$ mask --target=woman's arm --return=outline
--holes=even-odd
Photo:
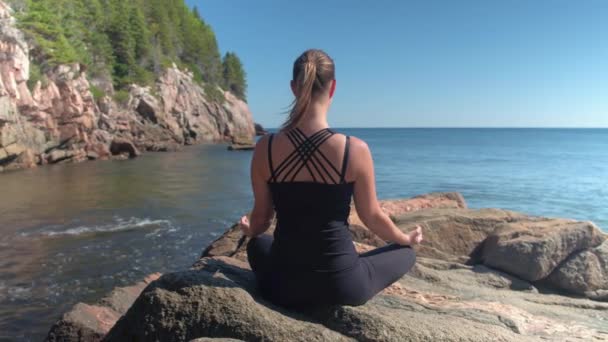
[[[372,156],[368,146],[365,142],[357,138],[351,137],[351,142],[352,154],[357,158],[350,158],[349,165],[352,169],[355,181],[354,190],[354,198],[356,211],[364,224],[373,232],[383,240],[396,243],[402,245],[410,245],[422,242],[422,233],[420,227],[408,234],[403,233],[392,221],[388,216],[381,208],[377,199],[375,184],[374,166]]]
[[[258,141],[254,150],[251,165],[251,180],[254,197],[254,206],[252,211],[250,220],[245,216],[241,219],[240,224],[244,234],[250,237],[254,237],[263,233],[270,227],[274,216],[274,212],[270,190],[266,180],[265,172],[266,152],[268,145],[268,135]]]

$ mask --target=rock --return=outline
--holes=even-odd
[[[8,156],[17,156],[24,152],[26,149],[25,147],[19,144],[15,143],[12,144],[4,147],[5,154]]]
[[[115,322],[120,318],[120,314],[106,307],[93,306],[81,303],[78,303],[55,324],[51,329],[45,340],[49,342],[70,341],[101,341]]]
[[[180,146],[175,143],[170,142],[168,143],[164,143],[161,142],[157,143],[153,143],[145,146],[146,151],[159,152],[173,152],[178,151],[180,150]]]
[[[217,337],[239,339],[247,341],[257,340],[280,341],[346,341],[350,339],[317,323],[310,322],[303,316],[296,313],[289,313],[266,302],[253,292],[254,282],[251,272],[238,266],[238,262],[227,261],[226,259],[206,259],[201,269],[166,274],[146,288],[128,311],[109,332],[104,341],[187,341],[202,337]]]
[[[574,253],[597,246],[606,239],[598,228],[592,223],[561,219],[530,218],[515,222],[501,224],[487,239],[483,245],[482,259],[485,265],[510,273],[529,281],[537,281],[546,277],[561,263]]]
[[[100,301],[99,305],[89,305],[82,303],[78,303],[57,322],[51,328],[45,340],[49,342],[70,341],[83,341],[90,342],[101,341],[115,323],[128,309],[144,288],[151,282],[159,278],[161,274],[152,274],[143,281],[132,286],[116,289],[109,295]]]
[[[450,193],[433,193],[421,195],[407,199],[399,199],[383,200],[379,202],[381,209],[394,220],[399,216],[407,213],[421,210],[434,208],[439,209],[466,209],[467,207],[466,203],[461,194],[452,192]],[[354,225],[365,226],[354,209],[354,205],[351,209],[351,214],[349,218],[349,222]]]
[[[268,132],[262,125],[258,123],[254,123],[255,133],[256,136],[261,136],[267,134]]]
[[[539,293],[534,284],[511,274],[480,264],[483,260],[481,251],[487,237],[500,235],[506,225],[514,225],[523,229],[522,236],[547,235],[549,240],[556,240],[547,227],[554,225],[565,241],[574,241],[567,226],[576,230],[587,223],[573,221],[537,218],[498,209],[468,210],[459,196],[433,195],[383,203],[384,210],[393,210],[395,222],[404,229],[414,224],[423,224],[429,236],[429,246],[419,246],[417,263],[412,271],[361,307],[333,306],[295,312],[273,305],[259,295],[247,259],[245,246],[247,241],[240,232],[238,225],[234,225],[204,251],[202,257],[188,270],[166,274],[146,287],[130,308],[126,310],[139,291],[125,293],[126,299],[119,299],[102,307],[124,314],[104,337],[104,341],[162,341],[263,340],[267,341],[302,340],[330,341],[339,340],[384,341],[553,341],[608,340],[606,322],[607,304],[586,299]],[[577,267],[590,284],[596,284],[595,299],[608,294],[602,282],[606,241],[602,245],[575,252],[546,279],[556,278],[569,282]],[[373,249],[367,242],[375,243],[364,226],[352,228],[356,248],[360,253]],[[103,330],[92,322],[90,330],[98,335],[82,330],[80,334],[98,338]],[[417,208],[413,203],[426,203],[445,208]],[[81,305],[76,307],[83,317],[88,317]],[[109,317],[106,311],[97,311]],[[424,257],[426,251],[432,257]]]
[[[228,338],[198,338],[190,341],[191,342],[238,342],[242,341],[245,342],[243,340],[239,340]]]
[[[132,142],[126,139],[120,138],[115,138],[112,142],[110,146],[110,151],[112,155],[128,154],[129,158],[134,158],[140,155],[139,151]]]
[[[72,151],[66,150],[53,150],[46,158],[47,162],[52,164],[62,162],[74,157],[74,153]]]
[[[228,150],[233,151],[245,151],[254,150],[255,148],[255,144],[249,144],[245,145],[241,144],[232,144],[228,146]]]
[[[24,169],[36,167],[37,164],[36,157],[33,151],[29,149],[26,149],[14,160],[13,165],[16,165],[18,169],[19,168],[24,168]]]
[[[255,143],[252,136],[236,136],[232,138],[232,143],[228,146],[228,150],[234,151],[238,151],[253,150],[255,147]]]
[[[93,151],[88,151],[86,155],[89,160],[94,160],[99,159],[99,154]]]
[[[546,279],[545,284],[558,289],[568,291],[575,294],[593,298],[603,298],[602,291],[608,292],[608,239],[600,245],[596,247],[587,249],[577,253],[574,253],[558,266]]]
[[[594,304],[584,299],[564,299],[558,296],[538,294],[528,290],[529,285],[511,276],[492,270],[422,258],[418,266],[427,276],[432,275],[433,281],[414,275],[408,275],[362,306],[335,306],[295,312],[278,307],[264,300],[257,292],[253,275],[246,264],[230,257],[204,257],[191,270],[166,274],[146,288],[132,306],[106,336],[105,341],[189,341],[196,338],[216,338],[244,340],[288,341],[332,341],[349,340],[372,341],[479,341],[600,340],[607,336],[603,316],[608,309],[608,304]],[[519,291],[510,291],[513,286]]]
[[[241,232],[238,224],[235,224],[217,239],[204,249],[201,257],[212,256],[227,256],[231,257],[240,252],[244,252],[246,244],[248,240]],[[246,259],[242,260],[246,262]]]
[[[146,88],[138,88],[135,84],[131,90],[131,94],[136,94],[132,101],[136,102],[132,105],[138,114],[144,118],[149,120],[156,124],[160,123],[159,122],[159,115],[161,115],[161,109],[160,111],[158,100],[154,96],[149,93],[150,90]]]
[[[87,158],[102,159],[107,159],[111,157],[110,146],[112,137],[109,133],[101,130],[94,131],[92,136],[96,143],[92,143],[86,146]]]
[[[417,248],[417,255],[441,260],[472,265],[482,264],[506,272],[513,274],[526,281],[536,281],[542,278],[528,278],[520,273],[535,269],[537,264],[558,265],[571,254],[567,253],[563,256],[548,254],[541,257],[509,256],[507,251],[502,257],[495,256],[499,260],[503,260],[504,266],[488,260],[493,245],[489,238],[508,225],[526,227],[530,235],[550,237],[542,241],[575,241],[577,227],[587,227],[588,223],[566,220],[548,219],[533,217],[513,212],[496,209],[483,209],[477,210],[461,209],[467,206],[462,198],[453,194],[432,194],[405,200],[383,201],[381,205],[393,218],[398,227],[405,231],[409,231],[417,225],[422,226],[425,233],[425,242]],[[202,256],[228,256],[246,262],[245,246],[248,240],[242,236],[238,225],[234,225],[204,250]],[[351,223],[350,228],[354,241],[374,247],[384,246],[385,242],[363,226]],[[602,284],[575,292],[594,298],[603,298],[603,290],[608,288]],[[598,260],[594,267],[590,266],[588,272],[593,273],[595,278],[603,279],[597,268],[602,266]],[[604,239],[596,228],[592,228],[590,242]],[[583,270],[578,262],[569,274],[577,274]],[[348,221],[361,223],[353,210]],[[584,253],[586,265],[594,265],[586,260],[592,256]],[[562,290],[573,291],[566,288],[547,284]],[[267,233],[271,235],[274,229],[272,225]],[[433,205],[437,208],[427,208]],[[596,281],[601,284],[601,280]]]
[[[395,222],[400,229],[407,232],[412,230],[417,225],[421,226],[425,234],[425,243],[420,246],[416,252],[420,255],[445,260],[462,262],[471,264],[478,263],[480,245],[499,225],[507,222],[525,219],[527,216],[518,213],[496,209],[481,209],[477,210],[463,209],[424,209],[395,216]]]
[[[202,88],[194,82],[192,73],[184,72],[173,66],[165,71],[157,83],[157,92],[161,100],[161,112],[169,113],[158,120],[176,136],[180,136],[185,141],[189,143],[193,141],[222,141],[236,137],[245,137],[252,141],[255,133],[253,121],[248,107],[244,102],[228,92],[224,93],[224,104],[219,104],[208,100]]]

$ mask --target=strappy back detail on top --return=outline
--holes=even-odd
[[[299,128],[295,128],[288,131],[286,135],[294,147],[294,150],[280,163],[274,169],[272,157],[272,143],[274,134],[270,134],[268,145],[268,157],[270,174],[269,183],[277,183],[294,182],[298,175],[305,167],[312,178],[312,182],[326,184],[342,184],[346,183],[345,179],[348,162],[350,137],[346,136],[343,160],[340,171],[334,165],[323,153],[319,148],[323,143],[336,133],[328,128],[322,129],[307,137]]]

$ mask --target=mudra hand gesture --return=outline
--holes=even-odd
[[[249,236],[251,235],[251,229],[249,220],[246,214],[243,216],[242,216],[238,223],[244,235]]]
[[[420,226],[416,226],[416,229],[410,232],[408,235],[410,239],[410,243],[411,245],[420,244],[423,240],[423,236],[422,229]]]

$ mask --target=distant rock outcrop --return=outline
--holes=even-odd
[[[255,123],[255,132],[256,136],[261,136],[267,134],[268,132],[261,124],[257,123]]]
[[[10,8],[0,0],[0,171],[11,169],[32,167],[49,163],[74,162],[95,159],[106,159],[115,154],[110,149],[114,140],[126,141],[137,149],[130,149],[129,156],[135,156],[134,150],[151,151],[172,151],[185,144],[214,141],[226,142],[237,136],[252,142],[255,134],[254,124],[247,104],[228,92],[217,91],[225,97],[223,103],[210,100],[201,86],[194,81],[192,73],[180,70],[174,65],[163,72],[153,87],[130,86],[127,104],[119,104],[108,95],[98,99],[94,98],[85,68],[81,64],[60,65],[42,75],[41,79],[34,82],[30,80],[30,68],[29,47],[22,32],[18,29]],[[109,94],[113,92],[110,84],[103,87]]]
[[[605,320],[608,304],[584,298],[568,297],[563,294],[596,295],[608,291],[606,282],[607,246],[606,236],[589,223],[566,220],[538,218],[498,209],[469,210],[460,194],[426,194],[412,199],[384,201],[380,204],[402,230],[409,230],[415,225],[422,225],[428,240],[417,248],[418,262],[412,271],[363,306],[335,306],[296,312],[278,307],[262,298],[256,288],[253,274],[247,262],[246,243],[236,224],[208,247],[191,269],[164,275],[147,286],[139,295],[132,291],[118,310],[108,305],[95,308],[96,312],[114,311],[82,324],[88,314],[82,310],[84,304],[79,304],[52,328],[48,341],[78,341],[73,332],[82,330],[82,335],[95,336],[90,340],[119,341],[250,341],[254,340],[277,341],[528,341],[607,340],[608,332]],[[539,281],[529,281],[515,275],[509,262],[526,267],[515,255],[504,255],[505,260],[494,269],[483,264],[498,247],[493,241],[498,237],[508,245],[521,239],[523,254],[534,252],[537,258],[529,261],[532,274],[550,274]],[[357,250],[364,252],[384,243],[360,224],[352,224],[351,229]],[[535,245],[540,234],[550,234],[542,248]],[[543,293],[548,290],[566,291],[561,294]],[[354,212],[350,217],[351,223],[358,219]],[[98,323],[102,316],[106,325]],[[118,321],[115,312],[123,315]],[[564,261],[559,260],[570,250]],[[582,250],[568,247],[578,245]]]

